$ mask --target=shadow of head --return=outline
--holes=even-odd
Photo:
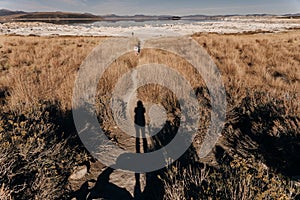
[[[95,185],[90,191],[87,196],[87,199],[90,200],[94,199],[99,198],[114,200],[129,200],[133,199],[132,195],[124,188],[122,188],[108,181],[110,180],[109,176],[113,173],[114,169],[109,167],[103,171],[98,177]]]

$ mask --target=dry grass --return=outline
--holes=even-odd
[[[103,38],[97,37],[30,37],[8,36],[2,36],[0,39],[1,54],[0,63],[1,65],[0,88],[4,88],[9,87],[10,95],[10,106],[22,108],[23,103],[30,105],[41,100],[46,100],[53,101],[57,100],[61,102],[63,108],[70,109],[71,105],[72,90],[74,83],[76,72],[84,59],[92,50],[95,47],[100,43]]]
[[[272,173],[263,163],[253,163],[249,160],[241,159],[239,158],[229,163],[229,166],[224,166],[217,169],[211,168],[206,166],[196,169],[192,166],[180,170],[180,167],[176,167],[174,166],[169,169],[165,175],[167,178],[161,179],[164,181],[165,189],[165,200],[178,199],[228,199],[232,200],[273,199],[295,199],[295,194],[299,194],[299,190],[293,182],[288,181],[283,177],[277,174]]]
[[[103,37],[38,37],[0,36],[0,103],[4,103],[0,111],[3,116],[0,121],[0,132],[3,138],[1,145],[11,145],[11,149],[14,154],[22,157],[27,166],[36,167],[55,158],[67,157],[66,165],[69,170],[74,163],[68,152],[61,150],[67,148],[66,143],[49,144],[48,138],[42,132],[52,135],[59,134],[71,135],[73,130],[70,126],[70,116],[66,115],[71,109],[72,92],[76,75],[81,63],[91,51],[95,47],[103,41]],[[299,131],[300,51],[300,31],[296,30],[284,33],[228,35],[208,34],[197,34],[192,37],[207,50],[221,71],[227,94],[229,118],[223,135],[231,139],[237,132],[241,133],[243,141],[248,133],[264,139],[263,136],[279,138],[284,137],[299,138]],[[256,154],[250,155],[248,151],[243,151],[244,143],[236,143],[229,151],[241,157],[257,157],[250,164],[244,160],[234,158],[228,165],[209,171],[210,175],[216,174],[215,178],[203,177],[199,183],[197,176],[207,172],[203,171],[199,174],[195,173],[194,169],[186,169],[183,177],[176,177],[173,183],[170,176],[163,177],[168,197],[187,198],[184,186],[193,184],[195,188],[201,187],[207,189],[202,192],[203,197],[211,197],[218,194],[220,198],[237,199],[242,198],[247,199],[247,195],[263,198],[267,196],[289,198],[300,192],[290,187],[291,181],[281,177],[270,169],[260,169],[253,174],[251,170],[258,166],[254,163],[263,159]],[[163,64],[175,68],[190,82],[194,89],[200,91],[197,96],[206,106],[201,114],[206,115],[209,108],[209,101],[208,92],[204,89],[205,85],[200,75],[195,73],[192,67],[181,58],[163,51],[143,50],[140,56],[136,56],[132,53],[126,54],[113,63],[99,82],[98,99],[100,103],[98,106],[100,118],[104,121],[105,130],[112,131],[113,116],[107,105],[112,90],[118,79],[124,74],[137,66],[151,62]],[[25,181],[26,184],[36,184],[29,189],[21,188],[24,194],[34,193],[34,197],[48,197],[47,191],[54,187],[53,194],[62,197],[65,185],[59,187],[57,181],[64,180],[69,171],[59,174],[62,168],[51,161],[56,168],[39,172],[34,180]],[[157,85],[149,85],[138,89],[138,97],[145,102],[161,103],[167,110],[175,115],[174,107],[178,107],[176,99],[171,92]],[[10,190],[14,190],[14,182],[10,182],[9,175],[14,177],[16,172],[22,174],[27,168],[21,168],[15,172],[8,172],[0,167],[0,178],[6,181],[0,188],[0,196],[5,193],[11,194]],[[43,135],[36,157],[32,157],[34,143],[31,138],[39,137]],[[227,173],[236,173],[237,180],[232,174],[227,181],[221,180],[217,176],[226,172],[221,170],[233,170]],[[52,108],[44,112],[45,103],[40,102],[47,102],[51,105],[56,105],[62,114],[53,113]],[[266,182],[264,190],[260,190],[257,184],[261,179]],[[0,158],[0,162],[10,166],[17,163],[14,158],[12,163]],[[258,141],[246,140],[248,147],[252,141],[258,150]],[[47,115],[61,118],[56,121],[48,120]],[[172,186],[178,184],[178,194],[174,193]],[[170,169],[168,174],[174,177],[174,171]],[[1,148],[0,153],[4,155],[7,151]],[[31,122],[41,125],[30,127]],[[208,187],[215,187],[215,190],[208,191]],[[206,186],[200,186],[205,178]],[[48,158],[42,157],[48,151]],[[233,145],[226,141],[224,145]],[[259,173],[266,173],[259,178]],[[25,120],[19,117],[25,115]],[[231,182],[230,188],[225,188]],[[53,142],[58,141],[54,136]],[[283,194],[281,188],[286,189]]]
[[[12,199],[11,196],[9,189],[5,188],[5,187],[3,184],[2,187],[0,189],[0,199],[3,200],[11,200]]]
[[[268,91],[273,91],[273,90],[290,92],[294,93],[299,91],[300,71],[299,72],[300,57],[299,48],[300,44],[299,31],[294,31],[294,32],[271,34],[260,34],[238,35],[214,35],[198,34],[193,37],[207,50],[221,70],[227,86],[235,84],[233,82],[240,84],[240,87],[255,88],[262,88]]]
[[[0,88],[4,89],[9,87],[10,95],[10,106],[20,105],[21,103],[29,103],[40,100],[58,100],[66,110],[71,108],[71,98],[76,72],[84,59],[93,48],[100,44],[103,38],[95,37],[32,37],[10,36],[2,36],[0,39],[1,54],[0,63]],[[227,91],[245,89],[261,89],[267,91],[272,95],[292,96],[296,95],[299,90],[300,74],[299,70],[300,57],[299,48],[300,42],[299,31],[292,32],[273,34],[233,35],[202,34],[194,35],[194,39],[206,49],[221,70]],[[184,60],[172,55],[156,51],[148,50],[143,52],[139,58],[132,54],[126,55],[113,64],[102,80],[104,93],[111,91],[118,78],[125,72],[139,64],[143,64],[151,62],[165,64],[174,68],[181,72],[185,78],[191,81],[193,87],[203,86],[200,76],[189,76],[195,72]],[[235,92],[241,95],[245,92]]]

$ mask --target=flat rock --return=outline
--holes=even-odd
[[[69,178],[72,180],[77,180],[81,179],[88,173],[88,169],[86,165],[82,166],[75,167],[74,171]]]

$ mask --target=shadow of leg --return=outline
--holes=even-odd
[[[148,151],[148,147],[147,140],[145,132],[145,128],[142,128],[141,131],[142,131],[143,143],[143,147],[144,153],[147,153]]]
[[[136,153],[140,153],[141,152],[140,149],[140,138],[139,140],[140,134],[140,129],[137,127],[135,127],[136,133]]]
[[[136,138],[136,153],[140,153],[140,143],[139,138]]]
[[[136,185],[135,183],[134,194],[134,199],[142,199],[141,183],[140,182],[140,175],[141,174],[137,173],[135,175]]]

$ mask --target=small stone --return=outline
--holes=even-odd
[[[83,166],[75,167],[75,169],[73,173],[71,174],[70,179],[73,180],[77,180],[81,179],[88,173],[88,169],[86,165]]]

